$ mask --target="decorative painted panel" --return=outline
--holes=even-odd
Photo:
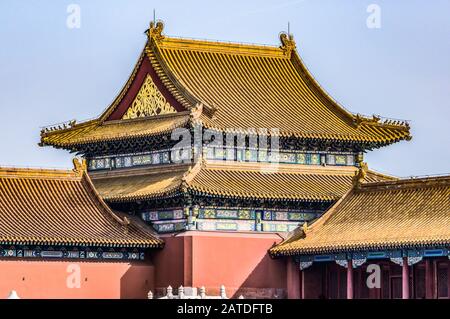
[[[132,165],[132,158],[128,156],[129,157],[125,157],[123,158],[124,162],[124,167],[131,167]]]
[[[61,259],[65,258],[76,259],[103,259],[126,260],[134,259],[135,260],[143,260],[145,256],[143,251],[135,250],[128,250],[124,248],[109,248],[105,250],[102,248],[95,248],[95,250],[90,250],[86,247],[71,247],[49,246],[42,247],[36,246],[13,246],[6,249],[0,247],[0,258],[25,258],[33,259],[37,258],[52,259]]]
[[[450,249],[449,247],[426,247],[424,248],[419,248],[411,250],[390,250],[368,251],[358,251],[327,255],[328,254],[310,255],[301,255],[296,257],[296,262],[325,262],[334,261],[346,267],[348,259],[352,259],[354,268],[358,267],[370,260],[378,259],[379,260],[388,259],[392,262],[401,265],[403,264],[403,258],[407,257],[408,261],[408,265],[413,265],[421,261],[425,256],[432,257],[448,256]]]
[[[346,156],[344,155],[335,155],[335,164],[338,165],[346,165]]]
[[[351,165],[351,166],[355,165],[355,156],[353,155],[347,155],[346,163],[347,165]]]
[[[212,231],[216,230],[227,231],[255,231],[255,225],[254,221],[236,220],[232,222],[221,222],[213,219],[206,220],[208,219],[197,220],[197,230],[207,230]]]
[[[156,231],[160,233],[165,233],[181,231],[186,229],[186,221],[178,222],[173,221],[171,222],[166,222],[154,223],[152,224]]]
[[[229,210],[217,209],[216,212],[216,218],[238,218],[238,210]]]
[[[263,222],[262,227],[262,231],[271,232],[288,232],[292,231],[297,228],[300,224],[301,223],[292,223],[274,222]]]
[[[232,222],[216,222],[216,230],[238,230],[238,227],[236,223]]]
[[[134,166],[141,165],[147,165],[152,163],[152,159],[150,155],[140,155],[136,156],[133,156],[132,158],[132,162]]]
[[[268,162],[269,160],[269,155],[267,151],[265,150],[259,150],[258,155],[258,161],[261,162]]]
[[[256,211],[255,209],[246,209],[238,208],[234,209],[222,208],[215,208],[209,207],[211,208],[200,208],[198,218],[202,219],[240,219],[238,220],[249,219],[254,220]]]
[[[290,153],[280,152],[280,163],[296,163],[296,154],[294,153]]]
[[[310,154],[310,164],[313,165],[319,165],[320,163],[320,154]]]
[[[263,217],[264,220],[268,220],[291,221],[309,221],[314,219],[321,215],[321,211],[302,210],[300,211],[274,211],[270,210],[264,212]]]
[[[297,163],[300,164],[306,164],[307,160],[306,162],[306,154],[302,153],[298,153],[297,156]]]
[[[288,220],[288,215],[287,211],[277,211],[279,212],[274,212],[275,216],[274,220]]]
[[[214,148],[214,159],[221,160],[223,160],[227,157],[225,157],[226,153],[223,148]]]
[[[168,210],[154,211],[143,212],[141,215],[143,220],[146,221],[168,220],[181,219],[183,218],[183,209],[179,208],[179,209]]]
[[[137,95],[131,105],[126,112],[123,117],[123,119],[129,119],[159,115],[174,113],[177,111],[169,104],[165,98],[158,89],[152,80],[151,76],[147,75]]]
[[[327,164],[330,165],[335,165],[335,155],[331,154],[327,154]]]
[[[355,165],[355,154],[330,154],[308,153],[293,151],[284,151],[277,153],[270,153],[266,150],[230,149],[214,148],[204,147],[203,151],[205,158],[213,160],[225,160],[269,163],[277,161],[284,164],[293,164],[316,165],[324,164],[333,165]],[[188,162],[192,154],[191,150],[187,150],[181,151],[165,149],[162,150],[144,153],[116,156],[100,157],[89,158],[88,165],[89,170],[95,170],[123,168],[138,166],[168,164],[182,160]],[[176,155],[171,160],[171,153]]]
[[[244,151],[245,155],[245,160],[249,162],[256,162],[258,158],[258,151],[256,150],[248,150],[248,149]]]

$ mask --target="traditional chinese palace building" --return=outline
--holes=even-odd
[[[450,254],[450,176],[443,176],[365,183],[358,183],[318,219],[313,224],[298,228],[286,241],[270,250],[272,256],[293,256],[288,262],[288,289],[291,298],[427,298],[450,298]],[[367,284],[368,275],[375,271],[379,272],[379,283],[370,290]]]
[[[137,271],[121,282],[136,292],[122,295],[145,297],[144,289],[161,296],[168,286],[205,287],[208,294],[217,294],[220,285],[225,285],[229,296],[276,298],[308,296],[300,290],[300,270],[320,256],[321,249],[302,252],[303,240],[315,237],[314,228],[326,235],[329,229],[318,225],[336,215],[336,205],[360,193],[369,197],[372,190],[404,187],[396,178],[369,170],[363,159],[364,153],[411,137],[408,122],[352,114],[336,103],[316,82],[299,57],[292,35],[280,34],[281,46],[264,46],[173,38],[164,35],[162,21],[147,29],[148,40],[128,81],[110,106],[97,118],[83,122],[72,121],[42,130],[40,145],[67,150],[84,159],[86,172],[81,177],[70,177],[71,173],[52,173],[60,176],[54,182],[71,184],[73,178],[86,187],[94,204],[111,223],[107,231],[101,222],[94,223],[75,196],[73,188],[56,186],[48,191],[48,197],[55,188],[64,200],[49,198],[67,206],[68,219],[58,210],[38,205],[62,226],[35,224],[61,239],[51,246],[63,262],[74,249],[89,255],[93,249],[81,233],[89,223],[89,239],[104,242],[95,246],[99,260],[91,261],[101,271],[103,265],[111,265],[103,257],[116,256],[115,264],[142,268],[142,279]],[[346,210],[349,218],[335,222],[345,229],[345,236],[351,236],[353,223],[364,226],[363,215],[375,224],[372,202],[363,200]],[[14,263],[31,260],[36,263],[46,257],[41,244],[33,241],[38,248],[19,238],[14,242],[7,238],[1,245],[6,249],[35,251],[37,259],[15,256]],[[19,175],[37,182],[34,187],[8,186],[19,196],[24,189],[34,195],[49,184],[34,177],[43,174],[25,170]],[[333,258],[341,264],[353,261],[353,252],[344,244]],[[393,223],[393,211],[380,216],[378,229],[391,230],[381,225]],[[362,244],[378,232],[356,229]],[[75,243],[62,241],[67,227],[72,227]],[[404,256],[390,251],[382,250],[390,260]],[[336,267],[324,270],[333,275],[346,272]],[[337,241],[342,237],[334,229],[328,237]],[[325,293],[304,288],[315,298]],[[443,219],[448,223],[448,207],[443,206]],[[360,259],[367,258],[365,250],[356,250]],[[23,200],[22,205],[34,205],[34,198]],[[312,263],[306,272],[324,266]],[[13,218],[7,209],[1,218]],[[135,252],[140,260],[128,261]],[[336,287],[343,287],[340,276]],[[71,209],[84,210],[77,215]],[[328,297],[342,296],[333,292]],[[418,250],[422,257],[426,250]]]

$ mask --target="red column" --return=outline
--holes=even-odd
[[[405,299],[409,299],[410,294],[409,279],[409,272],[408,259],[407,257],[403,257],[402,274],[402,298]]]
[[[287,290],[287,298],[290,299],[299,299],[300,297],[300,272],[299,265],[292,259],[288,258],[287,261],[287,274],[286,278],[287,280],[286,284]]]
[[[349,259],[347,265],[347,299],[353,299],[353,264],[351,259]]]

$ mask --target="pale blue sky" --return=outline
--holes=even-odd
[[[115,0],[31,1],[1,0],[0,5],[0,100],[2,136],[0,140],[0,164],[8,166],[71,167],[71,155],[66,151],[38,147],[40,127],[75,118],[81,120],[97,116],[114,98],[128,77],[145,43],[144,31],[152,17],[154,7],[157,11],[157,17],[165,21],[165,32],[169,35],[278,45],[278,33],[286,28],[289,20],[301,56],[314,76],[329,93],[350,111],[411,120],[413,139],[370,152],[366,158],[371,168],[400,176],[446,173],[450,173],[449,125],[450,111],[450,1],[428,0],[367,1],[363,0],[245,1],[128,1]],[[67,6],[72,3],[79,4],[81,9],[81,29],[70,29],[66,27]],[[381,29],[370,29],[366,27],[367,6],[374,3],[381,7]]]

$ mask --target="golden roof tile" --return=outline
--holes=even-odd
[[[379,117],[368,118],[354,115],[345,110],[326,93],[314,79],[301,60],[294,47],[289,49],[290,54],[286,54],[285,40],[281,47],[262,46],[183,39],[164,37],[158,41],[150,42],[146,49],[148,55],[156,55],[163,71],[160,76],[181,92],[188,92],[186,99],[198,102],[214,107],[214,116],[203,114],[202,119],[206,127],[226,131],[245,131],[252,128],[278,128],[281,136],[293,136],[301,138],[328,139],[362,142],[391,143],[400,140],[410,138],[408,124],[398,122],[381,122]]]
[[[297,230],[293,235],[269,251],[273,256],[307,254],[328,253],[357,250],[371,250],[446,245],[450,244],[450,176],[397,180],[361,184],[350,191],[340,200],[331,207],[325,214],[304,230]]]
[[[42,134],[41,139],[41,145],[52,145],[62,147],[67,147],[73,145],[79,145],[99,142],[100,141],[109,141],[152,136],[158,135],[170,132],[176,128],[183,127],[189,122],[189,115],[187,111],[178,113],[144,118],[139,118],[127,120],[121,120],[102,122],[95,120],[88,122],[73,125],[72,127],[61,130],[50,131]]]
[[[86,173],[78,171],[48,170],[8,168],[0,168],[0,243],[7,243],[77,245],[108,246],[112,245],[126,247],[161,247],[163,242],[154,236],[153,231],[138,222],[112,212],[99,196]],[[84,167],[79,164],[78,169]]]
[[[402,121],[382,120],[376,116],[368,118],[348,112],[326,93],[310,73],[298,55],[292,38],[285,35],[281,37],[282,43],[281,47],[230,43],[172,38],[162,35],[162,23],[158,28],[154,25],[149,32],[149,40],[130,78],[116,99],[97,120],[77,125],[71,128],[42,133],[41,145],[67,146],[75,143],[94,142],[102,140],[102,128],[127,94],[145,59],[149,60],[154,74],[179,105],[188,110],[199,104],[204,106],[200,119],[205,127],[222,131],[247,132],[253,128],[277,128],[281,136],[288,136],[311,139],[324,139],[383,145],[411,138],[408,124]],[[134,125],[116,126],[131,133],[111,131],[105,127],[105,139],[113,139],[122,134],[133,138]]]
[[[333,201],[339,199],[347,190],[351,188],[353,179],[357,171],[357,167],[330,167],[290,164],[281,164],[277,166],[270,166],[260,163],[232,163],[213,161],[205,161],[197,164],[190,174],[186,174],[189,166],[181,165],[176,168],[168,167],[124,170],[120,172],[111,171],[106,173],[98,172],[91,175],[96,188],[101,196],[107,201],[126,201],[171,196],[185,191],[208,195],[258,199],[313,201]],[[369,171],[366,177],[366,181],[372,181],[390,179],[390,177]]]
[[[169,196],[177,193],[182,183],[182,178],[188,167],[184,164],[179,167],[155,167],[144,170],[124,170],[121,172],[112,171],[106,174],[102,172],[91,173],[92,180],[100,196],[107,201],[132,201],[152,198]]]

